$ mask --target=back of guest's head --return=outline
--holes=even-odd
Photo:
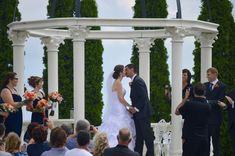
[[[31,87],[35,88],[36,86],[37,85],[42,81],[44,80],[40,77],[36,76],[30,76],[32,77],[28,78],[28,83]]]
[[[67,124],[63,124],[62,123],[61,128],[66,132],[67,138],[68,136],[73,134],[73,129],[71,125]]]
[[[137,69],[135,65],[133,64],[129,64],[125,66],[126,68],[133,69],[134,73],[137,73]]]
[[[32,132],[33,128],[37,127],[38,125],[39,127],[39,124],[35,122],[33,122],[29,124],[27,128],[26,133],[24,135],[24,141],[28,143],[32,137]]]
[[[1,86],[1,90],[5,88],[10,82],[10,81],[15,79],[17,74],[14,72],[9,72],[7,73],[6,73],[3,79]]]
[[[81,130],[84,130],[89,131],[90,129],[90,124],[88,120],[84,119],[83,120],[79,120],[76,125],[76,131],[77,135]]]
[[[119,130],[118,139],[119,141],[124,142],[130,142],[131,138],[131,134],[128,128],[123,128]]]
[[[99,133],[95,135],[95,145],[93,155],[96,156],[102,156],[102,154],[107,147],[109,147],[107,136],[107,134],[105,133]]]
[[[204,84],[203,84],[199,82],[200,83],[195,84],[193,88],[194,94],[199,96],[203,96],[205,93],[205,88]]]
[[[65,131],[61,128],[59,127],[55,127],[57,128],[52,129],[50,136],[50,143],[52,147],[56,148],[63,147],[65,145],[67,138]]]
[[[47,137],[47,129],[44,127],[40,125],[40,126],[35,127],[32,132],[32,138],[34,139],[35,143],[42,143],[46,141]]]
[[[112,76],[114,79],[119,79],[117,78],[121,75],[119,74],[124,71],[124,66],[122,65],[116,65],[114,68],[114,72]]]
[[[20,148],[21,142],[19,137],[16,133],[12,132],[10,132],[7,137],[6,140],[6,151],[10,153],[12,153],[19,150]]]
[[[0,139],[4,137],[5,133],[5,125],[1,123],[0,124]]]
[[[190,71],[187,69],[183,69],[182,72],[183,74],[186,73],[188,77],[187,79],[187,83],[190,84],[192,76]]]
[[[210,73],[218,75],[219,74],[217,69],[214,67],[210,67],[212,68],[207,69],[207,73],[209,73],[210,71]]]
[[[77,141],[79,146],[85,146],[89,144],[90,140],[90,133],[89,132],[85,130],[83,130],[79,131],[79,133],[77,135]]]

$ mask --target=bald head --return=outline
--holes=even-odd
[[[124,143],[129,143],[131,139],[131,135],[129,129],[127,128],[123,128],[119,130],[118,139],[119,142],[124,142],[122,143],[126,142]]]

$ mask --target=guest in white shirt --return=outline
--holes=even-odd
[[[58,127],[57,127],[53,129],[52,130],[50,136],[50,143],[52,147],[51,150],[43,152],[41,156],[64,156],[67,150],[68,152],[68,150],[65,146],[65,145],[67,137],[66,133],[62,128]]]
[[[88,147],[90,140],[90,136],[89,132],[85,131],[80,131],[77,135],[78,148],[76,148],[66,152],[65,156],[91,156],[93,155],[89,152]]]

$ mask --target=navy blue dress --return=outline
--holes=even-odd
[[[20,138],[21,133],[23,120],[22,115],[22,109],[20,108],[18,108],[18,111],[11,113],[9,113],[9,115],[6,119],[4,123],[6,128],[6,134],[10,133],[11,132],[15,132]],[[22,100],[21,96],[16,94],[11,93],[13,94],[12,95],[14,102],[21,102]],[[4,103],[4,102],[0,97],[0,103]]]

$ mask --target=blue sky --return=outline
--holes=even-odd
[[[104,48],[103,58],[104,82],[104,89],[106,86],[105,81],[108,75],[113,69],[114,66],[118,64],[122,64],[126,65],[130,62],[131,52],[133,42],[129,40],[104,40],[102,41]],[[38,38],[34,38],[30,37],[26,43],[25,49],[26,53],[25,58],[25,83],[27,83],[27,78],[33,75],[42,76],[42,71],[44,67],[42,62],[43,52],[43,47],[40,42],[41,42]],[[99,17],[104,18],[133,18],[133,12],[132,8],[134,5],[134,0],[96,0],[98,8]],[[19,9],[22,16],[23,21],[30,20],[47,19],[47,8],[48,0],[33,1],[31,0],[20,0]],[[182,14],[184,19],[197,19],[198,15],[200,11],[200,0],[181,0],[182,10]],[[194,37],[184,38],[183,57],[183,68],[189,68],[192,72],[193,62],[193,57],[192,52],[194,48]],[[176,10],[176,0],[167,0],[168,6],[168,19],[175,18]],[[171,46],[170,39],[167,39],[165,43],[168,50],[168,61],[169,69],[171,72]],[[129,90],[128,83],[128,79],[123,79],[124,87],[127,91],[127,96],[125,97],[129,100],[129,95],[128,97]],[[102,28],[102,30],[112,30],[117,28]],[[25,119],[29,119],[29,114],[25,113]],[[132,28],[125,28],[125,30],[129,30]],[[235,0],[232,0],[232,3],[235,4]],[[233,11],[233,15],[235,15],[234,10]],[[105,99],[105,92],[104,97]]]

